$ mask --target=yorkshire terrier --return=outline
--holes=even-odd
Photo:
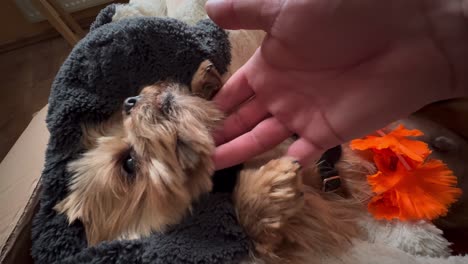
[[[162,232],[172,225],[179,223],[186,214],[190,212],[191,204],[202,195],[211,191],[214,166],[211,157],[215,147],[211,132],[222,122],[223,115],[210,100],[222,85],[221,77],[209,61],[204,61],[194,75],[190,86],[168,81],[159,83],[143,88],[138,96],[128,98],[124,101],[121,112],[117,113],[104,123],[83,125],[83,144],[86,150],[81,157],[69,163],[68,169],[72,176],[67,197],[56,205],[55,210],[67,216],[69,222],[80,220],[85,228],[88,245],[95,245],[100,242],[118,239],[136,239],[147,236],[154,232]],[[369,160],[354,153],[344,144],[341,148],[342,152],[335,165],[342,185],[337,190],[328,192],[323,190],[325,182],[322,178],[320,162],[301,167],[295,160],[283,156],[291,142],[291,138],[272,150],[246,162],[239,174],[233,194],[233,200],[239,222],[253,242],[252,253],[246,263],[322,263],[324,256],[336,256],[348,248],[352,250],[353,241],[364,241],[367,235],[360,224],[367,212],[365,202],[372,195],[365,176],[375,172],[375,167]],[[328,263],[358,263],[348,258],[348,262],[333,261]]]
[[[95,125],[83,124],[83,144],[86,150],[82,157],[70,163],[68,169],[73,175],[69,188],[70,194],[54,208],[59,212],[67,214],[70,223],[79,218],[85,226],[88,243],[92,245],[104,240],[121,239],[132,239],[148,235],[153,231],[162,231],[169,225],[178,223],[190,207],[191,203],[201,195],[210,191],[212,187],[211,178],[214,168],[211,158],[214,148],[211,131],[222,118],[222,114],[207,99],[211,98],[220,85],[219,75],[210,63],[204,62],[192,81],[191,90],[186,86],[175,83],[161,82],[144,88],[138,96],[128,98],[124,101],[121,113],[117,113],[106,122]]]

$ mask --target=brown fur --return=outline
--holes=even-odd
[[[208,89],[219,89],[216,85],[219,75],[195,77],[190,88],[174,83],[163,82],[144,88],[140,94],[141,98],[129,113],[118,113],[107,122],[96,125],[83,125],[84,134],[83,141],[86,150],[82,157],[70,163],[68,167],[73,176],[70,184],[68,196],[55,207],[58,212],[66,215],[71,223],[78,219],[84,224],[89,245],[94,245],[104,240],[123,239],[134,239],[147,236],[153,231],[164,231],[168,226],[178,223],[190,209],[191,203],[212,189],[211,177],[214,171],[211,156],[215,147],[211,133],[221,119],[221,114],[212,103],[203,98],[194,96],[189,91],[205,91],[197,94],[210,99],[213,93],[202,88],[209,82]],[[356,220],[363,211],[362,202],[369,198],[369,191],[364,182],[364,176],[373,170],[373,166],[345,149],[344,157],[338,165],[346,185],[346,198],[334,193],[322,193],[315,165],[300,168],[299,164],[288,158],[280,158],[292,141],[288,140],[273,150],[249,161],[239,176],[233,198],[240,223],[254,242],[253,259],[271,263],[309,263],[313,256],[333,255],[348,245],[353,237],[363,236],[356,224]],[[131,157],[135,162],[135,173],[130,174],[125,171],[123,163]],[[203,64],[197,74],[215,74],[205,70],[211,64]]]

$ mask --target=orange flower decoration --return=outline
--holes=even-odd
[[[368,150],[366,149],[378,150],[389,149],[397,154],[403,155],[415,161],[423,162],[431,152],[426,143],[424,142],[407,138],[408,137],[415,137],[424,135],[420,130],[408,130],[403,125],[399,125],[396,129],[385,135],[381,136],[368,136],[364,139],[356,139],[351,142],[351,148],[358,150]]]
[[[433,159],[426,160],[431,152],[426,143],[407,137],[423,135],[420,130],[407,130],[401,124],[393,131],[386,135],[381,132],[382,136],[369,136],[364,139],[359,139],[351,141],[351,148],[357,150],[371,150],[374,155],[374,161],[378,171],[375,175],[368,175],[368,182],[376,196],[373,197],[368,205],[369,212],[373,214],[377,219],[385,219],[416,220],[421,219],[432,220],[447,213],[449,206],[456,201],[461,194],[461,190],[455,187],[457,180],[453,173],[442,161]]]

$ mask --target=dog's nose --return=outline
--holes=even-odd
[[[140,97],[141,96],[136,96],[132,97],[129,97],[125,99],[124,104],[124,110],[126,114],[129,114],[131,110],[136,104],[139,101]]]

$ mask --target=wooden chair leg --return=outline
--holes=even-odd
[[[79,37],[75,34],[61,18],[60,16],[51,4],[46,0],[31,0],[35,5],[48,20],[52,25],[66,40],[73,47],[79,41]]]
[[[48,2],[52,5],[52,6],[58,13],[66,22],[71,29],[80,37],[84,37],[85,33],[84,31],[72,16],[67,12],[64,9],[57,1],[58,0],[44,0]]]

